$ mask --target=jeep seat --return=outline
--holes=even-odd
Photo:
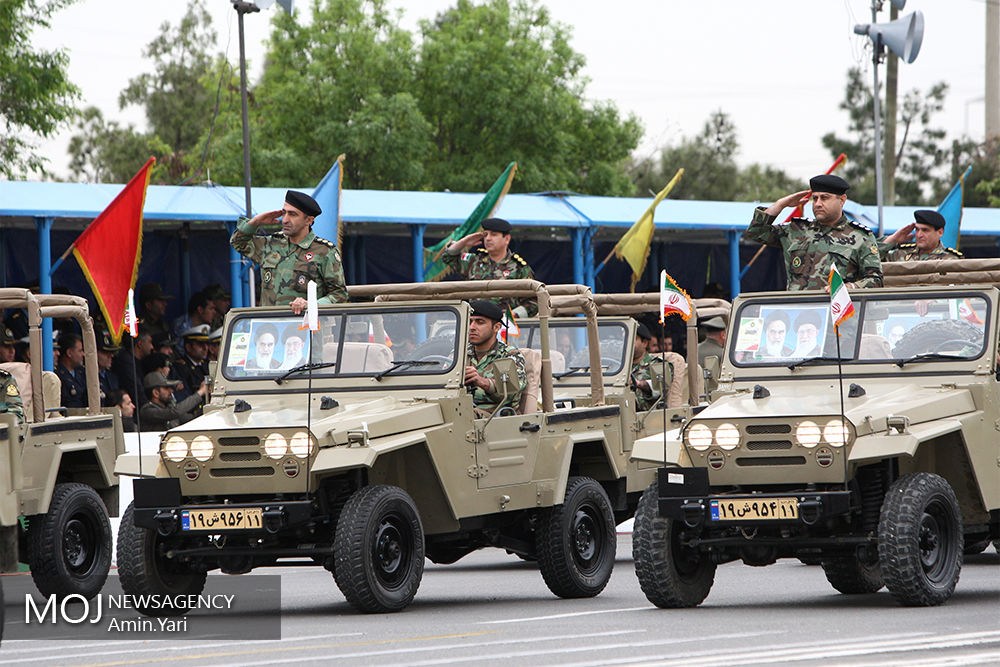
[[[353,342],[349,341],[344,343],[343,355],[341,361],[344,366],[338,370],[342,373],[378,372],[390,368],[393,356],[389,347],[381,343]],[[323,361],[333,361],[337,359],[338,347],[337,343],[325,343],[323,347]]]
[[[884,337],[878,334],[862,333],[858,357],[860,359],[888,359],[892,357],[889,341]]]
[[[7,362],[0,364],[0,368],[10,373],[15,379],[23,402],[26,421],[33,422],[31,367],[27,362]],[[42,371],[42,384],[43,406],[48,407],[59,407],[61,399],[61,382],[56,374],[50,371]],[[50,417],[58,414],[51,413]]]
[[[520,397],[520,402],[517,410],[518,414],[528,414],[538,412],[538,400],[540,389],[541,361],[541,354],[539,350],[525,348],[520,350],[524,358],[527,378],[526,386]]]

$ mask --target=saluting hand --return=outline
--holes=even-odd
[[[916,222],[911,222],[888,237],[886,239],[886,243],[900,243],[908,239],[914,231],[916,226]]]
[[[282,210],[275,210],[261,213],[259,213],[249,220],[249,224],[256,227],[262,224],[266,225],[273,224],[280,224],[280,219],[282,215]]]
[[[794,207],[808,203],[811,193],[811,189],[790,194],[778,200],[765,210],[768,215],[776,216],[782,212],[785,208]]]

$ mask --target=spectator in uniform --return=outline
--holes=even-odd
[[[121,350],[121,346],[115,344],[109,331],[102,329],[95,330],[96,337],[98,373],[102,407],[110,406],[111,394],[120,389],[118,376],[111,369],[114,356]]]
[[[3,325],[0,325],[0,363],[15,362],[16,353],[15,344],[17,342],[11,329]]]
[[[87,396],[85,372],[83,368],[84,362],[84,347],[81,337],[74,333],[67,332],[60,335],[58,339],[58,345],[60,352],[58,363],[55,371],[61,382],[61,403],[64,408],[82,408],[87,407]]]
[[[165,317],[168,305],[168,300],[175,298],[163,292],[162,288],[159,283],[154,282],[143,284],[139,291],[139,316],[145,329],[153,336],[170,332],[171,328]]]
[[[183,332],[182,337],[184,345],[184,355],[173,362],[173,368],[178,378],[183,384],[183,389],[177,390],[176,399],[182,401],[197,389],[208,375],[208,367],[207,352],[209,336],[209,324],[202,324],[190,328]]]

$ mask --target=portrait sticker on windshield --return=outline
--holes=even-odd
[[[761,336],[763,328],[763,319],[759,317],[741,317],[740,321],[735,349],[738,352],[752,352],[757,351],[760,347]]]

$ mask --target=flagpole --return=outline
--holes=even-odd
[[[135,411],[135,419],[137,428],[138,444],[138,467],[139,477],[142,478],[142,453],[141,455],[142,440],[141,417],[139,407],[138,396],[134,396],[134,402],[136,406]],[[134,342],[135,338],[129,335],[133,379],[136,394],[138,394],[139,388],[138,383],[136,361],[134,354]]]
[[[847,440],[846,436],[847,432],[845,411],[844,406],[843,378],[842,373],[842,363],[840,345],[840,340],[839,325],[834,324],[836,342],[837,356],[840,407],[841,425],[844,430],[845,439],[842,453],[844,460],[844,468],[845,478],[844,482],[846,490],[848,483],[848,476],[847,453],[846,448]]]
[[[663,422],[663,462],[666,466],[667,456],[667,389],[666,374],[667,362],[662,350],[659,350],[661,365],[661,394],[660,399]],[[665,333],[664,314],[661,307],[660,318],[660,340],[662,346],[665,341]]]

